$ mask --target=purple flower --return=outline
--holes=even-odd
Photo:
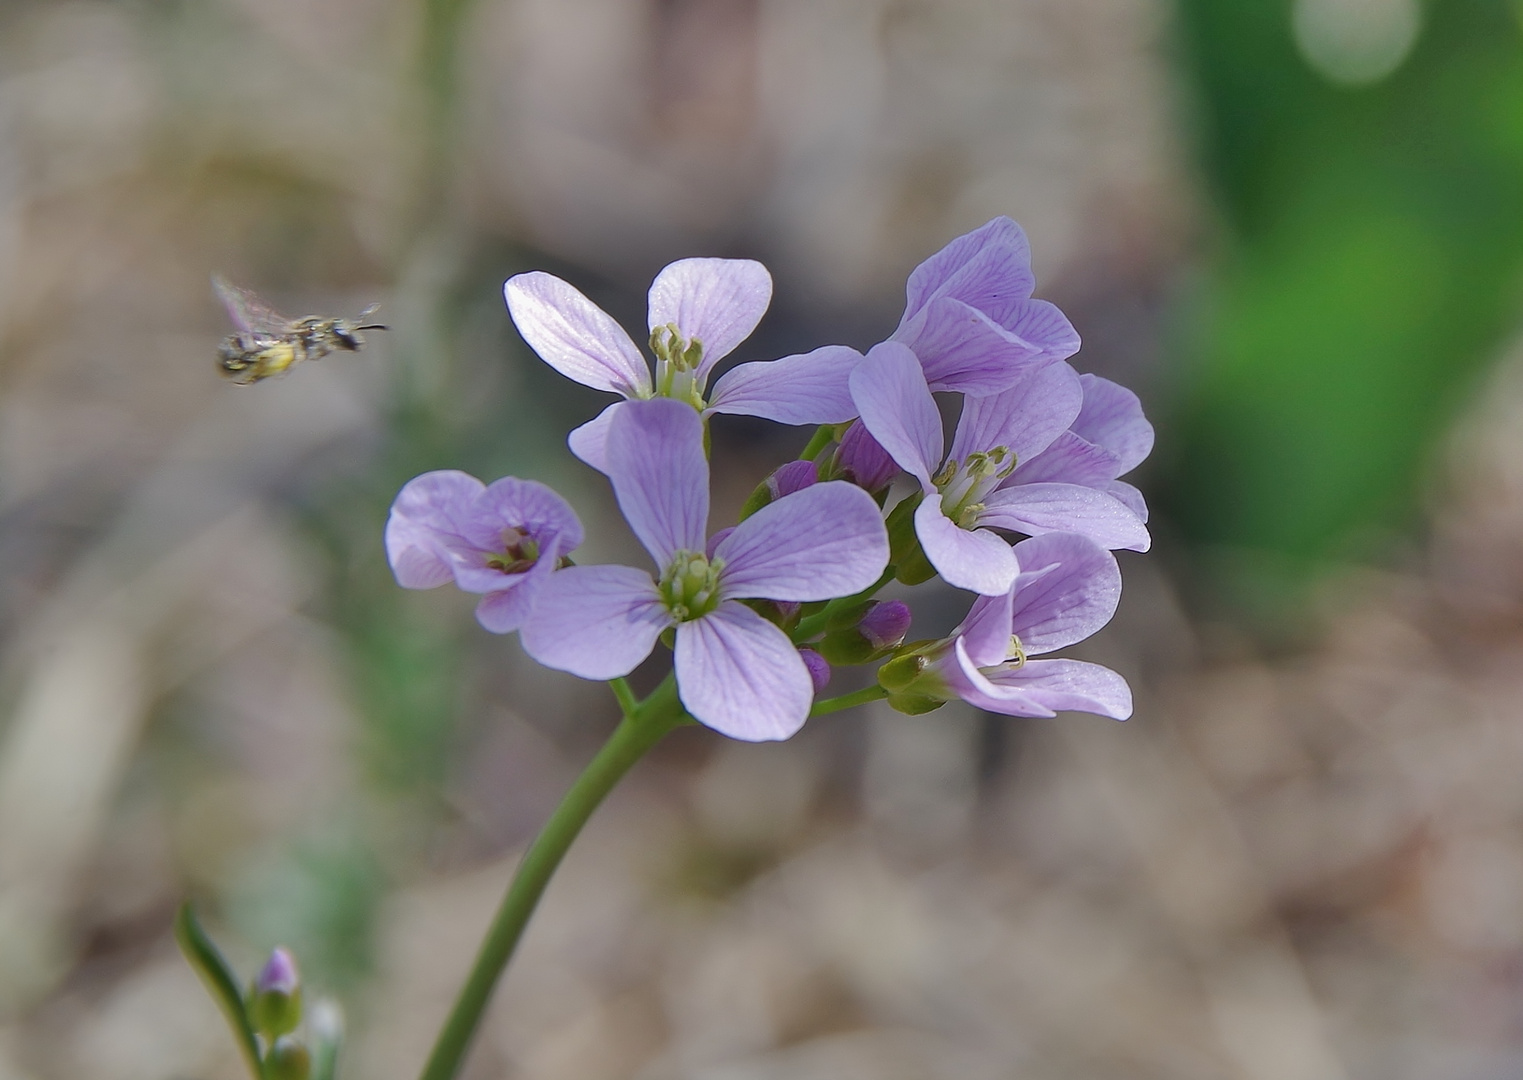
[[[385,531],[386,553],[399,585],[409,588],[432,588],[453,580],[463,591],[484,594],[476,610],[478,621],[488,630],[503,634],[521,627],[540,589],[556,568],[561,558],[583,543],[583,529],[575,513],[562,497],[541,483],[508,477],[487,485],[463,472],[447,470],[425,473],[408,482],[395,499]]]
[[[1022,569],[1012,589],[1003,595],[978,597],[965,620],[922,676],[921,687],[943,686],[938,696],[957,696],[981,709],[1014,716],[1047,717],[1061,710],[1087,711],[1123,720],[1132,715],[1131,691],[1122,677],[1104,666],[1068,659],[1028,660],[1081,641],[1105,625],[1115,612],[1121,589],[1120,572],[1113,554],[1086,538],[1072,534],[1050,533],[1023,541],[1015,547]]]
[[[1036,471],[1021,473],[1021,464],[1040,461],[1057,440],[1065,438],[1112,463],[1114,456],[1072,433],[1071,425],[1080,424],[1087,383],[1063,362],[1028,368],[1015,385],[997,394],[966,399],[950,451],[942,462],[943,431],[938,410],[918,363],[903,346],[884,342],[853,373],[850,384],[865,425],[896,461],[920,481],[924,497],[915,514],[916,533],[929,561],[949,584],[994,596],[1008,590],[1017,570],[1007,544],[987,529],[1002,529],[1032,534],[1061,530],[1085,535],[1108,547],[1146,550],[1151,542],[1142,519],[1106,487],[1073,482],[1061,471],[1070,458],[1053,459],[1054,479]],[[1134,455],[1136,435],[1127,422],[1109,422],[1114,409],[1105,409],[1106,421],[1082,426],[1093,434],[1125,428]]]
[[[908,278],[906,309],[891,339],[910,347],[921,360],[930,389],[959,391],[978,396],[1003,391],[1027,368],[1067,358],[1079,350],[1080,338],[1063,313],[1049,302],[1032,299],[1035,280],[1031,270],[1029,244],[1021,228],[1008,217],[998,217],[976,230],[959,237],[919,265]]]
[[[711,548],[705,543],[709,472],[702,445],[702,421],[693,409],[675,401],[655,400],[622,406],[610,421],[607,442],[610,480],[626,520],[660,569],[658,581],[642,570],[618,566],[576,566],[559,571],[546,584],[521,637],[526,651],[542,664],[594,680],[623,677],[648,656],[663,631],[675,626],[675,672],[682,705],[699,721],[731,737],[752,741],[786,739],[805,722],[814,692],[810,672],[788,636],[740,600],[813,601],[849,595],[875,582],[888,562],[888,540],[878,507],[862,489],[837,481],[816,484],[771,503],[743,521]]]
[[[715,365],[750,335],[770,304],[772,281],[762,264],[749,260],[690,258],[671,263],[657,276],[649,292],[649,343],[656,360],[654,377],[635,344],[618,324],[571,285],[543,271],[510,277],[503,288],[511,316],[526,341],[552,367],[576,381],[633,400],[664,397],[685,401],[706,415],[715,412],[757,416],[792,425],[845,422],[855,415],[846,381],[859,354],[843,346],[830,346],[776,361],[741,364],[718,379],[710,392],[707,383]],[[571,433],[568,445],[581,460],[605,473],[610,472],[605,441],[617,403]]]

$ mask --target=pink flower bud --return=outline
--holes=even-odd
[[[779,467],[767,479],[766,483],[773,501],[818,483],[818,467],[814,461],[796,460]]]
[[[859,632],[877,651],[899,645],[905,639],[912,620],[912,613],[907,604],[899,600],[890,600],[874,604],[863,617],[858,625]]]
[[[798,649],[800,656],[809,672],[813,685],[815,694],[822,692],[830,682],[831,676],[831,668],[828,662],[817,652],[810,648],[802,647]]]
[[[899,470],[899,466],[869,432],[860,420],[855,420],[842,436],[835,458],[836,464],[846,479],[870,492],[876,492],[887,486]]]

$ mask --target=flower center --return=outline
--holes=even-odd
[[[990,675],[1003,672],[1018,670],[1026,664],[1027,656],[1022,643],[1017,635],[1012,634],[1009,642],[1007,659],[999,664],[979,669],[984,673]]]
[[[698,338],[685,339],[676,325],[669,323],[652,330],[649,345],[656,358],[656,395],[687,401],[700,410],[704,407],[703,393],[704,389],[698,371],[703,358],[703,345]]]
[[[503,553],[489,555],[486,559],[487,567],[498,570],[505,574],[514,574],[526,571],[537,562],[539,555],[539,546],[536,540],[522,528],[510,527],[502,531]]]
[[[998,446],[987,451],[973,452],[960,463],[950,459],[932,481],[942,494],[942,508],[947,517],[963,529],[974,529],[979,513],[986,508],[982,500],[1016,469],[1017,457],[1007,447]]]
[[[688,551],[678,551],[658,582],[662,600],[676,621],[681,622],[699,618],[715,609],[719,603],[719,579],[724,563],[720,560],[710,560],[702,554]]]

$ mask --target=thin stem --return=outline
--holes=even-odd
[[[451,1080],[455,1076],[492,993],[555,869],[589,817],[631,766],[665,734],[683,722],[684,716],[673,677],[669,677],[645,700],[626,716],[565,796],[523,858],[478,953],[476,961],[422,1073],[421,1080]]]
[[[801,460],[815,460],[819,454],[835,438],[835,425],[821,425],[815,432],[800,455]]]
[[[810,712],[810,717],[816,717],[886,698],[889,693],[882,687],[875,684],[852,693],[822,700],[816,702]]]
[[[830,618],[837,612],[871,598],[882,588],[895,578],[895,567],[890,565],[873,585],[855,594],[830,601],[825,608],[800,620],[791,635],[793,642],[798,643],[807,641],[824,630]]]
[[[628,719],[636,710],[640,702],[630,687],[626,679],[621,677],[610,681],[609,684],[620,706],[623,715]]]

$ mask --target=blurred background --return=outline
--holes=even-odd
[[[644,762],[593,822],[546,898],[481,1034],[467,1075],[528,1080],[1489,1079],[1523,1074],[1523,4],[1475,0],[2,0],[0,31],[0,1080],[233,1080],[236,1047],[168,935],[175,906],[191,896],[243,972],[278,942],[297,949],[311,990],[341,999],[349,1019],[348,1077],[414,1076],[520,851],[618,715],[606,688],[544,671],[474,623],[468,596],[397,589],[379,546],[387,506],[402,481],[431,467],[541,478],[569,496],[588,525],[587,559],[641,561],[598,476],[569,456],[564,433],[606,404],[529,354],[505,316],[501,281],[526,268],[560,273],[637,330],[651,276],[686,255],[755,256],[776,276],[773,309],[736,359],[769,358],[832,341],[869,346],[894,328],[908,270],[955,235],[1007,213],[1031,234],[1041,295],[1062,305],[1086,340],[1075,364],[1136,388],[1159,429],[1158,450],[1138,478],[1155,507],[1155,551],[1123,558],[1127,589],[1118,620],[1082,652],[1126,673],[1139,697],[1134,720],[993,718],[956,705],[918,718],[867,708],[814,721],[791,743],[750,747],[685,729]],[[248,389],[218,379],[213,354],[228,325],[207,284],[213,272],[258,290],[284,311],[351,315],[375,301],[393,330],[370,345]],[[716,527],[808,433],[722,417],[715,423]],[[944,592],[917,604],[916,636],[946,629],[967,600]]]

